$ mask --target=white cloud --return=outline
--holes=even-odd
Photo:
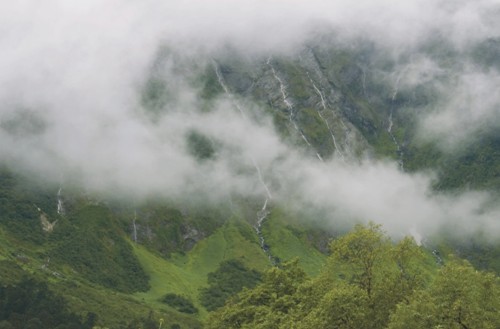
[[[255,0],[229,1],[172,0],[50,1],[19,0],[0,4],[0,122],[7,122],[21,110],[41,125],[40,131],[17,135],[0,130],[0,157],[13,166],[58,180],[61,175],[78,175],[87,188],[96,191],[119,191],[136,197],[158,194],[176,198],[199,191],[214,199],[223,199],[234,193],[252,196],[265,195],[252,161],[258,164],[276,199],[286,203],[296,200],[303,204],[325,209],[336,222],[345,219],[374,220],[383,223],[391,233],[408,231],[411,227],[429,232],[451,219],[466,224],[471,217],[479,218],[475,227],[486,222],[496,226],[492,213],[479,215],[477,211],[486,199],[481,195],[463,195],[457,198],[436,196],[431,191],[429,178],[423,175],[410,176],[399,171],[394,164],[374,163],[346,166],[334,161],[322,163],[309,159],[282,143],[266,118],[257,123],[240,116],[229,101],[220,101],[213,112],[200,114],[196,90],[187,86],[185,70],[174,62],[161,73],[168,81],[175,97],[169,100],[169,110],[154,123],[141,111],[139,91],[149,73],[160,48],[164,47],[185,60],[201,67],[208,56],[228,44],[249,56],[272,53],[288,53],[309,38],[317,27],[335,30],[345,40],[356,37],[371,39],[396,55],[415,48],[430,36],[443,35],[459,48],[476,41],[499,35],[498,5],[496,1],[341,1],[314,0],[310,1]],[[479,73],[472,71],[459,77],[441,111],[425,120],[425,127],[444,139],[467,138],[468,133],[498,114],[496,92],[499,81],[497,73]],[[193,127],[222,145],[216,160],[199,164],[186,151],[185,136]],[[407,69],[404,80],[407,87],[426,83],[442,73],[440,66],[426,57],[417,57]],[[449,134],[460,127],[460,135]]]
[[[478,132],[486,132],[500,127],[500,99],[497,92],[500,88],[500,75],[497,71],[483,72],[470,68],[458,76],[452,86],[444,90],[442,98],[438,103],[437,109],[430,114],[424,117],[422,123],[422,139],[438,140],[440,145],[447,151],[454,150],[458,147],[471,144],[471,141]]]

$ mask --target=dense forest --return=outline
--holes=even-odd
[[[67,309],[64,299],[50,291],[45,283],[36,281],[29,278],[24,278],[15,285],[0,286],[0,328],[5,329],[25,328],[34,329],[91,329],[95,323],[97,318],[96,314],[90,313],[84,321],[78,316]]]
[[[261,284],[252,289],[245,289],[210,316],[207,328],[349,328],[388,328],[392,329],[423,328],[485,328],[492,329],[500,327],[500,279],[493,274],[477,271],[466,261],[453,258],[437,269],[433,266],[432,261],[415,242],[412,238],[405,238],[394,245],[378,225],[370,224],[366,226],[359,225],[350,233],[331,242],[331,254],[319,277],[310,278],[299,268],[297,260],[285,263],[266,272]]]

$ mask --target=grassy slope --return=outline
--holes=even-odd
[[[229,221],[212,235],[201,241],[187,254],[173,254],[170,259],[165,259],[142,246],[131,243],[134,252],[150,279],[151,290],[131,295],[117,292],[85,280],[76,272],[62,268],[55,268],[50,271],[41,270],[44,260],[29,245],[9,236],[0,227],[0,266],[2,270],[1,283],[14,283],[23,275],[29,274],[49,282],[52,289],[64,295],[71,309],[84,317],[89,311],[98,314],[101,324],[114,328],[120,327],[138,318],[147,318],[151,310],[155,319],[164,318],[166,324],[178,323],[184,328],[196,327],[198,323],[196,319],[205,317],[207,313],[198,302],[199,288],[207,286],[207,274],[216,270],[221,262],[228,259],[238,259],[250,268],[262,271],[266,270],[270,265],[266,256],[260,248],[256,239],[247,239],[241,232],[241,225],[247,225],[247,229],[252,229],[249,224],[236,223]],[[175,293],[188,297],[200,311],[199,315],[194,317],[177,312],[158,300],[167,293]],[[50,273],[54,270],[65,273],[59,278]],[[18,258],[19,253],[26,258]]]
[[[327,256],[318,251],[315,247],[312,246],[305,236],[306,232],[301,225],[295,224],[293,219],[289,215],[278,209],[273,209],[268,219],[263,226],[263,232],[266,242],[270,247],[271,253],[274,257],[278,257],[282,262],[298,257],[300,266],[310,275],[317,275],[325,262]]]
[[[185,254],[173,254],[171,258],[167,260],[150,252],[140,245],[134,245],[134,250],[141,264],[150,277],[151,289],[144,293],[134,294],[137,298],[142,299],[149,304],[157,306],[165,306],[158,301],[163,296],[168,293],[173,293],[185,296],[199,309],[201,318],[206,317],[206,312],[198,301],[198,297],[200,288],[207,286],[207,274],[216,270],[221,262],[228,259],[238,259],[250,268],[262,271],[269,267],[267,258],[256,242],[246,239],[242,234],[234,222],[228,222],[209,237],[201,241],[189,252]]]
[[[46,269],[41,268],[47,260],[41,255],[42,247],[32,245],[9,235],[0,226],[0,284],[15,284],[24,276],[31,276],[38,280],[47,282],[52,290],[64,297],[70,309],[84,318],[90,313],[98,314],[99,324],[112,328],[124,327],[136,319],[147,318],[152,310],[153,319],[168,318],[169,322],[182,324],[184,328],[192,328],[198,325],[198,321],[188,316],[171,310],[166,307],[160,308],[127,294],[114,291],[88,281],[72,270],[65,270],[65,264],[60,268],[55,265],[51,265]],[[54,272],[65,273],[61,276],[55,276]]]

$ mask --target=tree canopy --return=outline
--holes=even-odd
[[[331,255],[321,274],[314,278],[308,278],[300,268],[296,260],[271,269],[264,275],[262,283],[251,289],[246,289],[228,301],[225,306],[212,313],[207,322],[207,328],[257,328],[264,329],[294,328],[298,329],[317,328],[388,328],[392,329],[401,328],[500,328],[500,281],[495,275],[475,270],[468,262],[452,259],[439,269],[410,236],[394,244],[378,225],[371,223],[367,225],[357,225],[352,232],[330,242]]]

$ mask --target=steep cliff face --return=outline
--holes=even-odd
[[[417,53],[403,53],[395,56],[365,40],[349,46],[324,37],[305,45],[293,54],[255,57],[250,58],[236,52],[228,51],[210,61],[205,68],[202,93],[215,97],[226,96],[231,98],[235,110],[241,111],[241,106],[256,104],[251,115],[268,115],[272,117],[275,129],[286,142],[302,149],[305,153],[320,160],[334,158],[353,163],[365,158],[388,158],[396,160],[404,171],[437,170],[440,182],[435,184],[439,189],[459,188],[465,185],[497,189],[496,177],[488,169],[486,174],[478,174],[471,163],[478,160],[478,150],[489,149],[488,157],[496,158],[498,151],[490,146],[498,136],[494,125],[484,123],[474,136],[465,140],[461,137],[455,138],[461,146],[456,145],[451,149],[442,146],[448,143],[454,143],[452,135],[444,140],[431,129],[422,128],[430,116],[439,117],[439,113],[450,106],[470,106],[469,111],[478,104],[449,104],[455,93],[475,94],[474,76],[470,76],[471,82],[465,82],[470,65],[482,67],[483,72],[495,72],[498,61],[493,59],[498,47],[498,42],[495,38],[479,44],[471,50],[458,50],[444,40],[432,39],[425,43]],[[457,161],[457,157],[468,160],[455,167],[449,163]],[[471,127],[475,126],[474,115],[471,111]],[[438,122],[443,128],[454,123]]]
[[[276,128],[284,139],[293,144],[298,145],[312,155],[320,158],[329,158],[333,156],[343,159],[354,160],[362,155],[369,155],[372,149],[361,131],[374,135],[379,122],[375,122],[373,112],[362,103],[367,101],[345,92],[355,85],[362,85],[362,71],[351,58],[349,64],[353,67],[343,67],[343,63],[328,63],[324,64],[319,61],[335,54],[326,55],[324,51],[307,48],[295,57],[284,57],[272,56],[244,62],[234,58],[222,58],[215,61],[214,69],[218,75],[218,81],[223,83],[225,92],[234,95],[241,102],[253,102],[262,106],[273,119]],[[333,71],[341,66],[345,71],[341,75]],[[368,114],[366,118],[360,115],[363,110]]]

